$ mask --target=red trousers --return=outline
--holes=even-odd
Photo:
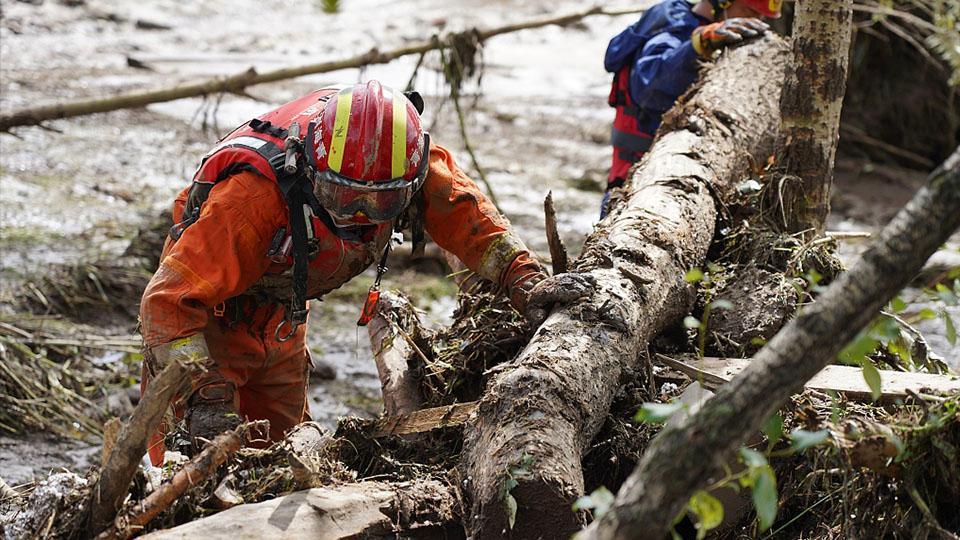
[[[245,420],[266,420],[270,421],[269,440],[279,440],[287,430],[310,417],[306,397],[310,366],[310,358],[305,342],[306,325],[301,326],[288,341],[280,342],[275,337],[276,326],[283,319],[283,309],[274,303],[258,307],[246,321],[228,325],[224,318],[211,315],[203,333],[216,368],[198,377],[194,384],[220,379],[235,384],[234,407]],[[151,461],[156,467],[162,463],[165,449],[163,439],[169,427],[165,421],[149,441],[148,448]],[[185,403],[181,396],[174,400],[174,414],[180,419],[185,412]],[[144,365],[142,390],[149,384],[149,368]]]

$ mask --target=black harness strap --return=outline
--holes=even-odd
[[[275,336],[279,341],[286,341],[294,335],[298,327],[306,322],[307,314],[307,282],[309,257],[307,235],[308,217],[305,209],[307,201],[304,192],[308,183],[306,176],[302,173],[281,177],[279,184],[288,206],[293,250],[293,265],[292,296],[283,321],[276,329]],[[289,326],[289,331],[284,333],[284,326]]]

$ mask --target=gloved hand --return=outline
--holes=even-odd
[[[699,27],[694,30],[691,37],[693,47],[699,56],[706,58],[712,57],[715,52],[726,46],[762,36],[770,27],[758,18],[750,18],[733,18]]]
[[[596,284],[595,278],[589,274],[563,273],[540,280],[533,285],[527,293],[523,312],[525,317],[534,328],[539,327],[544,321],[551,310],[555,307],[573,302],[592,292]]]

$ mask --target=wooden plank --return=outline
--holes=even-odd
[[[960,378],[956,375],[943,375],[885,370],[880,370],[882,395],[881,399],[887,401],[906,397],[910,391],[920,394],[945,394],[960,393]],[[657,359],[667,366],[682,372],[693,379],[701,379],[705,387],[715,388],[732,379],[750,364],[750,359],[705,357],[692,363],[683,362],[657,353]],[[844,394],[848,399],[863,400],[872,400],[872,394],[862,375],[862,370],[858,367],[831,365],[825,368],[806,383],[805,387],[822,391],[832,390]]]
[[[447,406],[425,409],[399,416],[383,418],[373,424],[373,437],[381,437],[389,435],[402,435],[426,432],[438,428],[455,426],[464,423],[476,408],[476,402],[467,402]]]

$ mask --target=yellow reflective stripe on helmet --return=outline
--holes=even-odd
[[[403,176],[406,171],[407,122],[407,116],[406,99],[398,92],[394,91],[392,96],[393,108],[392,122],[393,126],[392,133],[392,164],[391,177],[396,178]]]
[[[342,164],[347,133],[349,126],[350,115],[352,104],[352,89],[344,89],[338,95],[335,123],[331,139],[331,147],[328,159],[328,165],[329,169],[335,172],[340,172]]]

